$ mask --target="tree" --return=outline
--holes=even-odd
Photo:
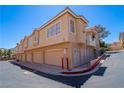
[[[104,39],[110,35],[110,32],[107,30],[105,29],[107,28],[101,25],[97,25],[96,28],[96,30],[99,34],[100,41],[104,41],[102,40]]]
[[[99,33],[100,43],[100,47],[101,47],[107,48],[107,44],[102,40],[104,39],[110,35],[110,32],[107,30],[105,29],[107,28],[101,25],[97,25],[96,27],[96,31]]]
[[[100,40],[100,46],[102,55],[106,50],[107,52],[108,48],[107,46],[108,46],[105,41],[102,40],[104,39],[110,35],[110,32],[107,30],[105,29],[107,28],[101,25],[97,25],[96,28],[97,33],[98,32]]]
[[[103,41],[101,42],[100,43],[100,47],[103,48],[107,48],[107,44]]]
[[[0,59],[2,56],[2,50],[0,48]]]
[[[7,56],[10,57],[11,57],[12,52],[11,51],[9,48],[7,51]]]
[[[5,49],[2,54],[4,57],[7,57],[7,50]]]

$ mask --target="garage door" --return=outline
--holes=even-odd
[[[79,66],[81,65],[80,54],[80,49],[78,48],[74,48],[73,51],[73,65],[74,67]]]
[[[62,65],[61,60],[63,56],[63,50],[62,49],[59,49],[55,50],[49,50],[45,51],[45,63],[48,64],[59,66],[61,66]]]
[[[19,56],[19,60],[21,61],[22,60],[21,53]]]
[[[27,55],[27,60],[28,62],[32,62],[32,55],[33,54],[29,53]]]
[[[43,53],[41,52],[34,52],[33,55],[33,61],[36,63],[43,63]]]
[[[93,48],[89,47],[88,46],[86,54],[87,58],[87,60],[88,62],[92,60],[94,57],[94,53]]]
[[[82,65],[87,63],[86,56],[86,47],[85,49],[84,47],[80,49],[81,59],[81,63]]]
[[[22,54],[22,61],[25,62],[25,54]]]

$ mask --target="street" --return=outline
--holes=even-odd
[[[51,75],[40,72],[30,71],[32,70],[26,69],[24,68],[11,63],[12,62],[0,62],[0,87],[5,88],[65,88],[74,87],[81,88],[79,87],[92,88],[99,88],[97,87],[103,88],[124,87],[124,52],[117,52],[109,54],[109,55],[98,70],[97,71],[93,73],[88,75],[68,77]]]

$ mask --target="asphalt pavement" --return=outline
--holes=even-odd
[[[22,67],[21,67],[10,62],[0,62],[0,87],[3,88],[67,88],[74,87],[81,88],[79,87],[86,88],[114,88],[120,87],[118,88],[124,87],[124,52],[116,52],[112,53],[108,53],[108,56],[101,66],[98,69],[98,70],[91,74],[79,76],[73,76],[67,77],[63,76],[51,75],[44,73],[35,71]]]

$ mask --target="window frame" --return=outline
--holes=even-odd
[[[92,37],[92,41],[95,41],[95,35],[92,35],[91,39]]]
[[[73,18],[69,18],[69,32],[73,34],[76,34],[76,24],[74,19]],[[74,23],[74,32],[71,31],[71,26],[70,21],[73,21]]]
[[[47,28],[46,35],[46,37],[47,39],[55,37],[62,33],[61,28],[61,21],[60,20],[56,22]],[[57,28],[56,30],[57,27],[56,27],[59,22],[60,26],[59,27],[60,30],[58,34],[57,32]],[[49,30],[53,30],[54,28],[56,31],[54,32],[53,32]],[[55,33],[53,35],[50,33]],[[48,33],[48,31],[49,31],[49,32]]]
[[[33,38],[33,45],[38,45],[39,43],[39,32],[37,30],[35,33],[34,31]]]

